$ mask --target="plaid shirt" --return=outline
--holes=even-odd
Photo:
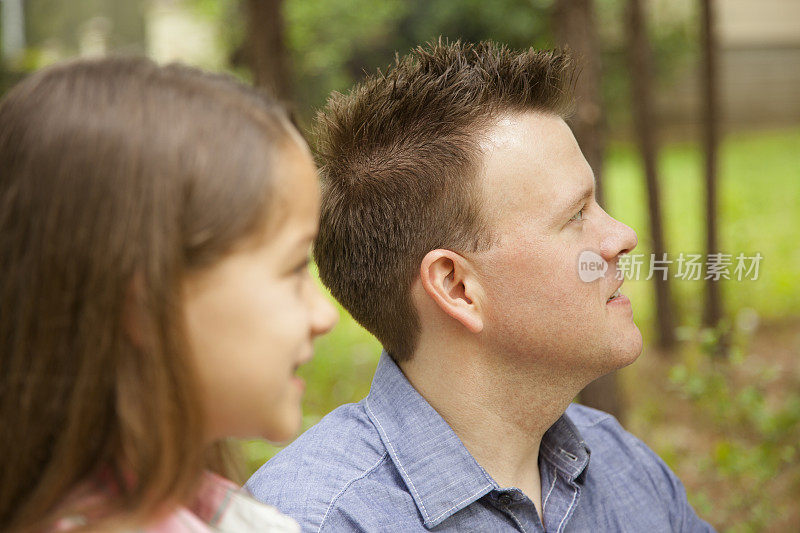
[[[249,494],[230,481],[210,472],[205,472],[195,499],[189,507],[178,507],[161,521],[136,533],[206,533],[211,532],[234,533],[258,532],[269,533],[300,533],[300,528],[296,522],[273,507],[254,500]],[[80,494],[72,495],[70,501],[91,505],[118,494],[118,488],[109,474],[105,472],[80,489]],[[67,532],[76,527],[87,524],[88,518],[82,515],[72,515],[62,519],[52,528],[51,533]]]

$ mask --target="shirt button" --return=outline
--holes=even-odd
[[[511,496],[506,493],[502,493],[498,498],[499,503],[505,506],[507,506],[511,504],[513,500]]]

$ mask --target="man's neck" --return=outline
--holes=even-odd
[[[501,487],[516,487],[533,501],[541,518],[541,484],[538,465],[539,449],[543,434],[561,415],[580,388],[541,369],[513,367],[498,362],[502,359],[475,353],[470,354],[460,350],[456,353],[440,350],[435,353],[425,353],[419,350],[411,360],[400,364],[403,372],[415,388],[451,427],[470,453]]]

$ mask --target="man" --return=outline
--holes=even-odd
[[[606,214],[594,199],[593,175],[563,117],[569,107],[574,68],[567,55],[529,50],[521,54],[493,44],[439,44],[413,51],[386,73],[369,77],[348,95],[335,95],[320,114],[317,131],[323,179],[323,205],[315,255],[322,280],[348,311],[385,346],[367,399],[336,409],[260,469],[246,485],[256,497],[297,518],[306,531],[710,531],[689,506],[682,484],[657,456],[607,414],[569,402],[593,379],[635,361],[643,346],[627,297],[619,295],[618,259],[637,245],[636,232]],[[578,258],[587,251],[599,255],[609,268],[597,280],[584,283],[578,273]]]

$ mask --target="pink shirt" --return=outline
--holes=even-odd
[[[205,472],[197,494],[192,504],[187,507],[178,507],[163,520],[140,531],[144,533],[198,533],[219,532],[242,533],[249,532],[290,533],[300,533],[300,528],[296,522],[273,507],[257,501],[246,492],[227,479],[210,472]],[[101,475],[92,481],[78,500],[86,504],[115,495],[118,491],[110,475]],[[87,518],[82,515],[72,515],[59,520],[51,530],[51,533],[67,532],[75,527],[87,524]]]

